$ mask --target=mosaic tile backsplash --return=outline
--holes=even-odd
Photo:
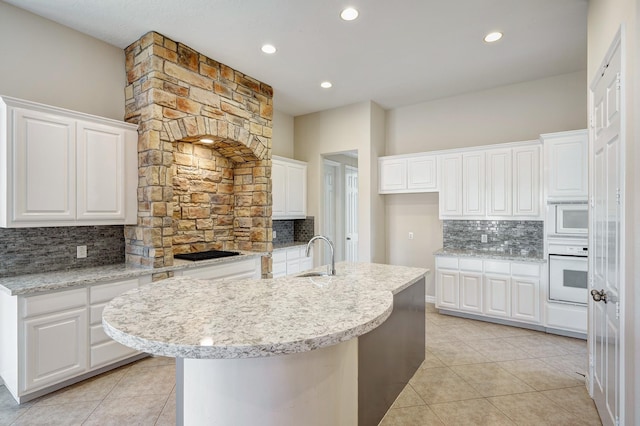
[[[306,219],[294,220],[273,220],[273,229],[276,233],[276,237],[272,239],[274,244],[283,244],[292,243],[295,241],[307,242],[314,236],[314,217],[307,217]]]
[[[543,240],[544,234],[543,221],[493,221],[471,220],[467,221],[453,220],[444,220],[443,225],[443,249],[448,250],[473,250],[505,253],[515,255],[543,255]],[[487,235],[487,243],[480,242],[482,235]]]
[[[38,273],[123,263],[125,259],[124,246],[124,233],[123,226],[86,226],[82,227],[13,228],[0,228],[0,277],[8,277],[25,274]],[[82,259],[76,259],[76,247],[80,245],[87,245],[87,257]]]

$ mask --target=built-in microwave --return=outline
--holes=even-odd
[[[557,204],[549,206],[552,211],[553,219],[548,224],[555,228],[549,231],[552,235],[565,236],[587,236],[588,232],[588,204]]]

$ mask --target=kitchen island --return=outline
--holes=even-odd
[[[425,269],[363,263],[339,263],[336,277],[287,277],[265,280],[241,280],[216,283],[184,277],[177,277],[131,291],[114,299],[103,311],[103,325],[106,333],[116,341],[138,350],[158,355],[175,357],[177,361],[177,420],[179,424],[234,424],[323,425],[327,424],[362,425],[377,424],[400,391],[424,359],[424,277],[429,271]]]

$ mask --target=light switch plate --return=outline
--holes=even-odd
[[[81,245],[83,246],[77,246],[77,257],[78,259],[87,257],[87,246],[85,245]]]
[[[487,235],[486,234],[482,234],[481,237],[481,242],[483,243],[487,243],[488,241]]]

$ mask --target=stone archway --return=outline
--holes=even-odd
[[[126,89],[126,120],[139,124],[139,155],[138,224],[125,229],[127,263],[155,268],[172,265],[174,249],[181,252],[215,248],[266,252],[271,251],[271,160],[272,88],[155,32],[150,32],[125,50],[128,82]],[[211,139],[209,146],[201,143],[201,139]],[[263,273],[268,274],[270,268],[263,264]]]

